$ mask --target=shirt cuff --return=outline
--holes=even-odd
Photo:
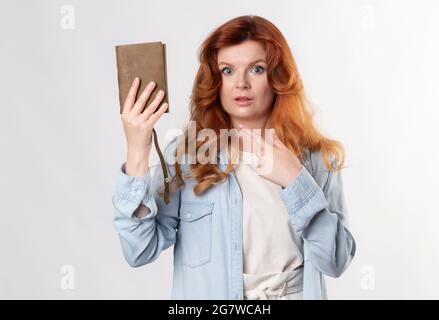
[[[315,214],[321,210],[328,207],[328,203],[322,189],[304,166],[302,165],[299,175],[289,184],[283,189],[279,191],[280,196],[285,204],[287,209],[288,213],[294,217],[294,223],[298,228],[300,230],[306,227]]]
[[[155,204],[151,188],[151,168],[148,169],[147,173],[143,176],[128,176],[126,173],[126,162],[121,165],[116,185],[115,193],[113,198],[113,202],[120,211],[129,217],[141,220],[148,218],[155,215]],[[134,212],[138,207],[142,202],[145,206],[149,207],[151,212],[141,219],[134,215]]]

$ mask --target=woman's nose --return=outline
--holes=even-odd
[[[243,88],[247,89],[250,88],[250,84],[246,76],[244,75],[245,76],[240,76],[238,77],[236,87],[239,88],[243,89]]]

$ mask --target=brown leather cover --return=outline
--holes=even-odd
[[[150,81],[154,81],[157,84],[148,101],[146,106],[151,103],[160,89],[165,90],[165,95],[159,106],[164,103],[168,103],[168,107],[165,113],[168,113],[170,109],[168,98],[167,71],[166,68],[166,44],[159,42],[148,42],[144,43],[140,43],[120,45],[115,46],[119,91],[120,113],[122,113],[124,103],[135,77],[140,77],[140,87],[137,93],[136,101]]]

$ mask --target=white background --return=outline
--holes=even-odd
[[[212,30],[231,18],[246,14],[260,15],[272,21],[286,37],[296,59],[308,97],[313,103],[317,121],[324,133],[343,142],[347,152],[347,167],[344,171],[344,182],[350,217],[350,228],[357,242],[357,254],[348,270],[338,279],[327,278],[329,297],[333,299],[378,299],[439,298],[436,287],[439,283],[439,250],[438,173],[439,153],[437,149],[439,96],[437,86],[439,47],[437,38],[439,4],[435,1],[290,1],[67,1],[4,1],[0,2],[0,73],[1,102],[0,132],[2,177],[0,181],[0,298],[107,299],[111,298],[170,299],[172,275],[172,248],[167,250],[153,263],[138,269],[130,268],[123,258],[118,238],[112,223],[113,213],[111,198],[119,168],[126,156],[126,146],[119,114],[118,93],[114,45],[162,40],[167,46],[170,110],[156,126],[162,146],[171,129],[182,128],[188,116],[188,102],[198,64],[197,55],[200,44]],[[74,289],[62,288],[64,265],[74,269]],[[74,29],[66,29],[64,5],[74,14]]]

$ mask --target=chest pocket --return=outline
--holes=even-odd
[[[191,267],[196,267],[204,264],[210,261],[211,257],[212,233],[212,213],[214,202],[188,202],[182,201],[180,209],[180,220],[177,235],[177,239],[180,243],[182,252],[182,260],[185,265]]]

